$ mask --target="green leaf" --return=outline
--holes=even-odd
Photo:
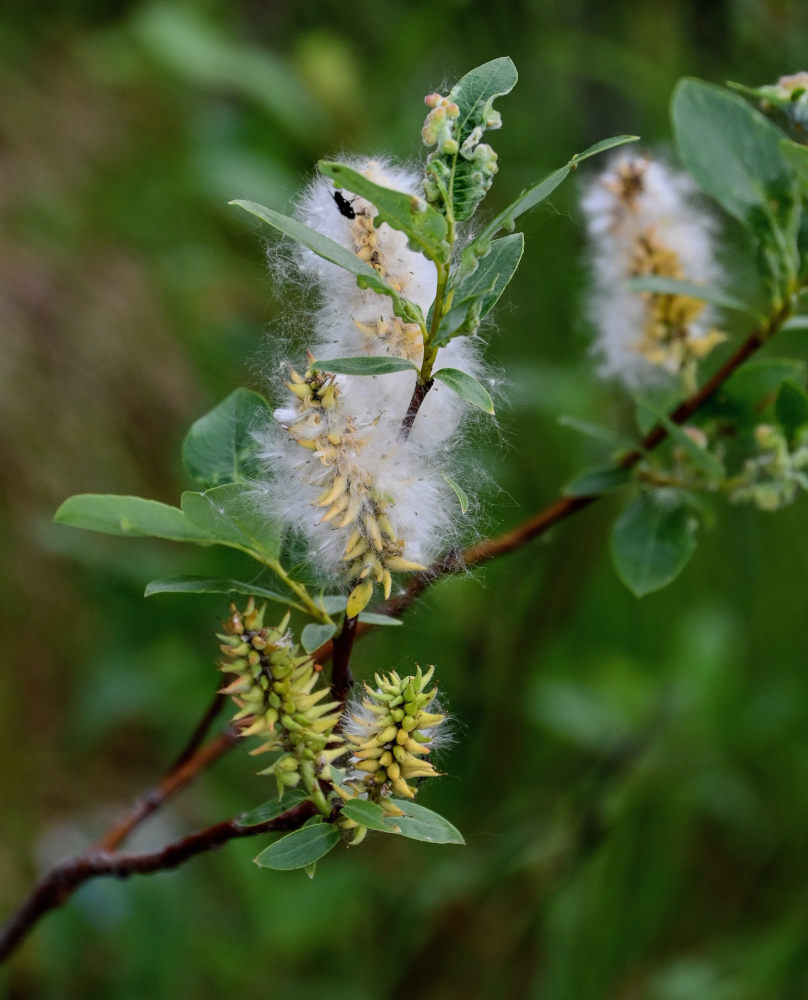
[[[114,535],[158,538],[204,544],[212,544],[209,535],[198,527],[188,522],[183,512],[177,508],[156,501],[130,496],[84,494],[68,498],[59,508],[54,517],[55,522],[76,527]]]
[[[316,602],[325,610],[327,614],[332,615],[345,611],[346,607],[347,599],[346,595],[339,594],[331,595],[324,594],[318,597]]]
[[[516,68],[508,57],[502,57],[470,70],[452,89],[446,98],[458,105],[459,113],[455,127],[455,138],[461,147],[475,128],[486,129],[486,118],[495,98],[506,95],[512,90],[518,79]],[[484,194],[472,176],[478,168],[474,161],[465,158],[459,152],[449,156],[445,155],[441,158],[451,171],[452,212],[456,221],[464,221],[474,213]]]
[[[305,626],[301,633],[301,643],[304,649],[308,653],[312,653],[331,638],[336,631],[336,625],[313,624],[311,623]]]
[[[70,498],[61,505],[53,519],[59,523],[115,535],[159,538],[205,545],[220,544],[241,549],[269,564],[276,563],[281,546],[281,534],[278,526],[260,513],[250,490],[241,484],[228,484],[200,493],[186,492],[182,498],[182,509],[142,498],[111,495],[81,495]]]
[[[499,299],[518,268],[524,249],[524,235],[520,232],[492,241],[488,254],[480,261],[475,272],[461,281],[454,292],[454,303],[477,298],[481,299],[479,314],[481,318],[489,312]]]
[[[361,356],[330,359],[321,359],[308,365],[313,370],[341,374],[361,376],[373,376],[405,371],[418,371],[417,366],[412,362],[405,359],[391,356],[372,357]]]
[[[400,817],[386,816],[378,804],[359,799],[352,799],[345,803],[342,810],[344,816],[370,829],[381,832],[397,834],[408,838],[432,843],[465,845],[465,841],[459,831],[445,818],[430,810],[411,802],[395,799],[391,801],[405,814]]]
[[[563,492],[565,496],[575,497],[582,496],[597,496],[620,488],[632,480],[632,474],[630,470],[613,466],[598,467],[584,471],[565,486]]]
[[[722,463],[713,455],[694,441],[680,426],[676,424],[662,411],[658,411],[644,403],[638,404],[652,413],[656,419],[665,429],[669,437],[687,453],[697,468],[708,478],[718,480],[722,479],[725,473]]]
[[[518,74],[515,66],[509,57],[499,57],[469,71],[456,83],[450,92],[449,98],[458,105],[459,113],[457,125],[460,144],[481,121],[485,105],[494,98],[508,94],[518,82]]]
[[[459,370],[451,368],[444,368],[434,373],[432,377],[442,382],[459,395],[475,406],[490,414],[494,413],[493,402],[489,393],[475,378],[468,374]]]
[[[152,581],[147,585],[144,596],[149,597],[159,594],[176,593],[199,594],[238,594],[262,598],[302,609],[295,600],[257,584],[228,579],[215,579],[189,575],[178,575]]]
[[[782,384],[778,392],[775,404],[775,413],[777,421],[783,429],[789,441],[793,440],[794,434],[808,423],[808,394],[801,386],[790,380],[785,380]]]
[[[294,219],[251,201],[234,200],[229,202],[256,216],[282,233],[296,240],[319,256],[339,266],[355,275],[360,288],[368,288],[379,294],[387,295],[392,299],[395,314],[406,321],[424,325],[423,313],[416,304],[403,297],[394,289],[383,281],[371,265],[361,260],[349,250],[330,238]]]
[[[579,154],[573,154],[569,162],[572,169],[577,169],[578,164],[587,159],[625,144],[638,141],[640,137],[635,135],[622,134],[598,141]]]
[[[707,302],[725,309],[737,311],[753,316],[759,320],[763,319],[760,313],[749,305],[717,288],[700,285],[694,282],[669,278],[657,275],[649,275],[630,279],[625,283],[630,291],[639,292],[649,292],[657,294],[681,296]]]
[[[387,188],[377,184],[349,166],[334,162],[322,161],[317,165],[320,172],[334,181],[336,187],[365,198],[373,204],[378,213],[374,220],[376,228],[384,223],[405,234],[412,249],[423,254],[435,262],[448,263],[450,250],[447,240],[448,228],[445,217],[417,196]]]
[[[469,504],[469,500],[467,495],[453,478],[441,472],[441,477],[443,478],[456,494],[460,507],[461,513],[465,514],[468,510]]]
[[[518,217],[544,200],[556,189],[579,163],[592,156],[626,143],[636,141],[638,137],[631,135],[620,135],[597,143],[580,154],[576,154],[564,165],[523,191],[516,199],[493,219],[463,253],[462,273],[470,273],[473,268],[470,262],[483,255],[488,244],[502,228],[511,228]]]
[[[678,84],[674,92],[671,110],[676,139],[682,161],[699,185],[761,240],[768,256],[770,269],[781,281],[793,272],[796,261],[795,235],[797,198],[796,178],[781,149],[782,132],[741,98],[721,88],[693,79],[685,79]]]
[[[333,849],[340,840],[339,832],[332,824],[320,822],[292,832],[281,838],[260,853],[254,860],[258,866],[277,870],[291,870],[308,867]]]
[[[433,342],[437,347],[449,342],[460,331],[466,335],[475,333],[481,319],[490,311],[499,299],[513,276],[520,262],[524,248],[524,235],[518,232],[492,242],[488,254],[482,258],[475,270],[460,280],[453,292],[452,307],[442,320]],[[473,316],[469,323],[470,313],[473,306]]]
[[[301,788],[292,788],[285,791],[282,799],[274,798],[238,816],[236,820],[237,825],[241,827],[248,827],[260,825],[273,819],[307,799],[307,793]]]
[[[203,493],[185,492],[181,501],[182,511],[187,521],[211,542],[227,545],[246,551],[267,563],[276,563],[281,548],[282,534],[280,526],[261,513],[252,490],[240,484],[227,484],[209,490]]]
[[[612,556],[618,576],[638,598],[665,587],[679,575],[693,554],[696,545],[695,536],[697,522],[683,494],[675,489],[661,489],[643,494],[625,509],[615,523],[612,535]]]
[[[391,819],[392,832],[411,839],[439,844],[465,845],[465,841],[459,831],[446,819],[433,811],[409,801],[397,799],[390,799],[405,815]]]
[[[256,474],[255,457],[259,447],[252,432],[266,424],[271,415],[269,404],[260,394],[240,387],[212,410],[193,424],[183,443],[182,460],[191,477],[209,487],[227,483],[240,482]]]
[[[793,316],[782,325],[781,330],[785,331],[790,330],[801,330],[808,329],[808,315],[796,315],[798,316]]]
[[[375,803],[360,799],[351,799],[345,803],[342,809],[342,815],[369,829],[385,833],[391,833],[395,832],[391,827],[390,817],[386,817],[381,806]]]

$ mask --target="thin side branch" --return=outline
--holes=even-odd
[[[161,808],[166,802],[194,780],[204,771],[233,747],[240,737],[236,728],[228,727],[224,732],[204,746],[183,759],[166,773],[165,777],[158,784],[141,795],[127,815],[115,826],[105,833],[95,846],[95,850],[102,852],[116,851],[134,830],[138,826],[150,815]]]
[[[398,617],[433,583],[444,576],[472,567],[517,550],[569,517],[600,499],[599,495],[592,496],[560,497],[534,516],[511,531],[467,548],[460,557],[450,555],[433,564],[426,572],[414,576],[403,593],[392,598],[378,609],[379,613]],[[792,310],[791,303],[787,302],[765,323],[752,332],[746,339],[724,362],[699,390],[682,402],[670,415],[671,422],[680,426],[696,413],[721,387],[737,369],[766,343],[790,316]],[[618,464],[621,468],[630,469],[640,461],[644,453],[655,448],[668,438],[668,432],[662,424],[657,424],[643,439],[639,448],[624,455]],[[360,635],[366,627],[360,626]]]
[[[0,962],[10,955],[47,913],[63,904],[82,884],[97,877],[108,876],[124,879],[134,874],[146,874],[175,868],[196,855],[219,847],[231,840],[271,832],[296,830],[318,811],[312,802],[305,801],[277,817],[257,826],[242,827],[236,817],[214,825],[168,845],[161,850],[149,853],[127,855],[94,850],[58,865],[39,881],[23,904],[0,934]]]
[[[202,744],[210,729],[228,699],[221,691],[217,691],[209,706],[192,733],[184,747],[169,769],[169,773],[181,768],[196,752]]]

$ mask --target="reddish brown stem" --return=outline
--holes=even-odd
[[[197,832],[152,853],[126,855],[94,850],[58,865],[39,881],[23,904],[0,934],[0,963],[10,954],[32,930],[44,915],[63,904],[84,883],[94,878],[108,875],[122,880],[134,874],[147,874],[174,868],[196,855],[219,847],[233,839],[253,836],[272,831],[288,831],[300,828],[317,810],[311,801],[305,801],[277,817],[257,826],[243,827],[235,817]]]
[[[358,617],[346,617],[340,634],[333,640],[332,653],[331,695],[332,699],[345,703],[353,683],[353,677],[349,665],[354,643],[357,635]]]
[[[401,433],[401,437],[406,440],[410,433],[416,417],[422,404],[433,384],[435,379],[430,379],[425,382],[416,382],[410,402],[405,416],[402,422]]]
[[[221,691],[217,691],[209,706],[192,733],[184,747],[169,769],[169,773],[181,767],[191,758],[202,744],[210,729],[227,700],[225,695]]]

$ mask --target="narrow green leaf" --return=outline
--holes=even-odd
[[[489,393],[473,376],[459,370],[451,368],[444,368],[434,373],[433,377],[442,382],[459,395],[475,406],[490,414],[494,413],[493,402]]]
[[[396,315],[408,322],[414,322],[424,326],[423,312],[416,304],[403,297],[394,289],[383,281],[371,265],[359,259],[349,250],[330,238],[294,219],[251,201],[234,200],[229,203],[238,207],[257,217],[282,233],[296,240],[319,256],[343,268],[356,276],[359,286],[391,297]]]
[[[777,395],[775,406],[776,419],[783,429],[789,441],[793,440],[794,434],[808,423],[808,394],[801,386],[790,380],[786,380],[782,384]]]
[[[526,189],[508,206],[496,216],[484,229],[474,242],[464,252],[464,257],[473,247],[487,244],[502,228],[511,228],[517,218],[547,198],[566,178],[570,174],[571,166],[567,164],[551,173],[530,187]]]
[[[180,509],[156,501],[129,496],[84,494],[68,498],[59,508],[53,518],[56,522],[88,530],[123,536],[152,537],[203,544],[212,544],[208,533],[188,521]]]
[[[725,309],[738,311],[762,320],[761,314],[751,306],[732,296],[720,289],[701,285],[693,282],[654,275],[631,278],[626,283],[629,290],[637,292],[649,292],[657,294],[683,296],[707,302]]]
[[[467,495],[453,478],[441,472],[442,479],[443,478],[456,494],[460,507],[461,513],[465,514],[468,510],[469,504],[469,500]]]
[[[292,788],[285,791],[282,799],[276,798],[268,801],[238,816],[236,820],[237,825],[241,827],[248,827],[260,825],[273,819],[306,800],[307,796],[306,792],[299,788]]]
[[[579,163],[592,156],[604,151],[626,143],[636,141],[637,136],[621,135],[595,144],[580,154],[574,154],[568,163],[554,171],[524,191],[486,226],[471,246],[485,244],[489,241],[503,228],[510,228],[517,218],[547,198],[563,181]]]
[[[584,496],[597,496],[620,488],[632,480],[632,475],[630,470],[618,467],[612,466],[599,467],[584,471],[565,486],[563,492],[565,496],[575,497]]]
[[[397,828],[390,831],[408,838],[438,844],[447,844],[464,845],[465,842],[460,832],[446,819],[433,811],[409,801],[394,799],[390,800],[405,814],[390,821]]]
[[[642,495],[625,509],[614,525],[611,547],[614,564],[619,577],[638,598],[665,587],[679,575],[693,554],[696,545],[695,534],[698,523],[681,491],[672,489],[660,489]]]
[[[212,542],[242,549],[249,552],[265,562],[276,562],[280,552],[282,540],[282,532],[280,526],[268,518],[259,510],[256,498],[250,489],[240,484],[227,484],[209,490],[203,493],[187,492],[183,494],[181,502],[183,514],[189,523]]]
[[[640,137],[635,135],[623,134],[598,141],[579,154],[574,154],[569,162],[570,166],[575,169],[577,165],[585,160],[622,145],[638,141]]]
[[[209,487],[228,483],[239,482],[256,474],[255,457],[259,447],[253,433],[267,422],[271,416],[271,410],[267,401],[258,393],[240,387],[212,410],[194,423],[183,442],[182,451],[183,462],[191,477]]]
[[[304,649],[308,653],[312,653],[331,638],[336,631],[336,625],[327,625],[310,623],[305,626],[301,633],[301,643]]]
[[[160,594],[176,593],[193,594],[239,594],[273,601],[297,608],[301,607],[293,598],[283,595],[257,584],[228,579],[217,579],[188,575],[178,575],[151,581],[146,587],[144,596],[148,597]]]
[[[336,846],[340,838],[338,830],[331,824],[321,822],[292,832],[281,838],[260,853],[254,860],[258,866],[277,870],[293,870],[309,866],[321,858]]]
[[[334,181],[336,187],[365,198],[373,204],[378,213],[373,222],[377,227],[384,223],[405,234],[411,248],[422,253],[433,261],[444,263],[448,262],[450,250],[447,240],[448,227],[445,217],[433,208],[423,199],[417,196],[387,188],[377,184],[349,166],[334,162],[322,161],[317,165],[320,172]]]
[[[418,371],[417,366],[412,362],[405,359],[392,356],[369,357],[364,356],[329,359],[321,359],[308,365],[312,370],[340,374],[363,376],[373,376],[405,371]]]

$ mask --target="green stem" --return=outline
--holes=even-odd
[[[299,610],[305,610],[320,622],[330,625],[334,624],[330,617],[312,598],[304,585],[295,581],[288,575],[279,562],[268,560],[262,560],[300,600],[303,606]]]

